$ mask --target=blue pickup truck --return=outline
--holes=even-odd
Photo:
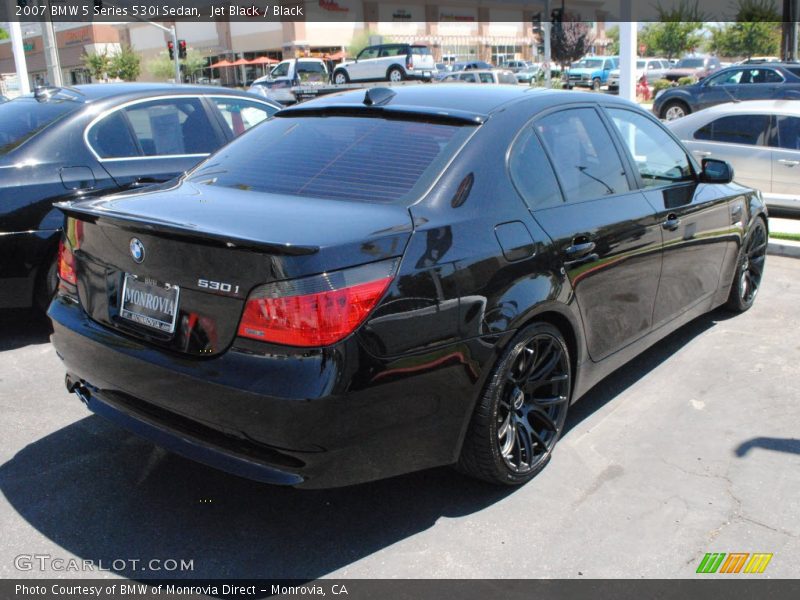
[[[594,90],[600,90],[601,86],[607,84],[611,70],[618,68],[618,57],[613,56],[611,57],[586,57],[572,64],[566,73],[566,81],[565,86],[568,90],[575,86],[584,87],[588,87]]]

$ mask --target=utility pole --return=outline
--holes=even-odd
[[[44,46],[44,54],[48,75],[48,82],[50,86],[63,87],[63,81],[57,44],[57,40],[51,16],[49,2],[45,7],[46,11],[46,15],[41,25],[42,29],[42,35]]]
[[[24,95],[30,93],[30,84],[22,36],[21,25],[19,21],[10,21],[9,24],[13,55],[14,55],[16,71],[20,89],[20,93]]]
[[[545,0],[545,9],[544,11],[545,17],[542,23],[542,30],[544,49],[544,57],[543,64],[545,71],[544,75],[545,85],[548,88],[552,87],[551,84],[551,72],[552,68],[551,63],[551,28],[552,26],[550,18],[551,11],[550,4],[550,0]]]

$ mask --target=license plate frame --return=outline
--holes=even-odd
[[[123,283],[119,306],[119,317],[127,322],[133,323],[163,334],[174,334],[180,299],[180,286],[139,276],[126,272],[123,276]],[[167,320],[163,318],[171,315],[166,311],[155,309],[132,302],[126,300],[129,287],[136,287],[137,291],[169,301],[173,302],[173,308],[171,319]],[[156,315],[143,313],[142,310],[148,310]],[[161,294],[153,293],[154,290],[159,290]],[[131,309],[131,304],[140,310]],[[144,297],[146,303],[148,298]]]

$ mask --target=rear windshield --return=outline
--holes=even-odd
[[[40,102],[31,97],[24,97],[0,104],[0,156],[13,150],[42,130],[62,118],[78,110],[82,105],[74,101],[64,100],[51,100]]]
[[[189,181],[253,191],[330,199],[342,199],[381,203],[404,203],[416,200],[433,181],[466,140],[475,127],[393,119],[344,116],[273,118],[237,139],[206,161],[189,176]]]
[[[696,68],[704,66],[704,59],[700,58],[684,58],[679,61],[676,66],[678,68]]]

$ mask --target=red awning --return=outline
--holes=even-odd
[[[209,67],[212,68],[228,67],[233,65],[234,64],[229,61],[225,59],[224,59],[210,65]]]
[[[261,56],[254,59],[250,60],[248,64],[256,65],[259,64],[272,64],[277,63],[280,61],[265,56]]]
[[[230,66],[237,66],[246,65],[250,64],[250,62],[243,58],[241,58],[237,60],[231,63],[230,62]]]

